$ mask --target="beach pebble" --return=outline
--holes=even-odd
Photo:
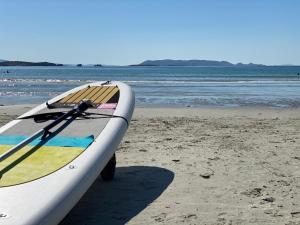
[[[213,174],[214,176],[214,171],[213,170],[208,168],[204,168],[204,170],[203,168],[199,175],[200,176],[205,179],[209,179]]]
[[[183,215],[184,218],[197,218],[197,215],[195,214],[186,214],[188,215]]]
[[[273,214],[273,210],[272,209],[268,209],[263,211],[265,212],[263,213],[268,214]]]
[[[271,197],[268,197],[261,199],[267,202],[274,202],[275,200],[275,198]]]
[[[208,173],[202,173],[204,174],[201,174],[199,175],[203,178],[208,179],[214,174]]]
[[[292,217],[300,217],[300,211],[293,211],[295,212],[291,212]]]
[[[240,193],[249,197],[258,197],[262,196],[262,188],[253,188],[252,190],[248,190],[243,192]]]

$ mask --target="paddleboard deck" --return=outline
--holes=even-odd
[[[4,160],[0,161],[0,211],[4,216],[0,217],[0,224],[24,224],[28,225],[43,224],[57,224],[75,204],[100,173],[113,155],[126,130],[134,109],[134,96],[129,86],[119,82],[98,82],[79,87],[65,93],[37,107],[21,116],[16,120],[12,121],[0,129],[0,156],[38,130],[42,129],[83,101],[88,101],[92,106],[79,115],[69,117],[54,127],[50,129],[46,136],[40,136]],[[29,207],[31,210],[30,214],[25,210]],[[37,196],[42,196],[41,198],[34,200]]]

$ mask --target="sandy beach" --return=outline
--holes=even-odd
[[[109,183],[98,179],[80,201],[59,225],[140,224],[205,224],[209,225],[226,224],[300,224],[300,109],[244,108],[223,109],[219,108],[136,108],[130,127],[117,152],[117,170],[115,179]],[[0,124],[2,125],[33,107],[20,105],[18,106],[0,106]]]

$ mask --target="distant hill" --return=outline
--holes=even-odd
[[[47,62],[32,62],[16,61],[0,61],[0,66],[63,66],[63,64],[58,64]]]
[[[227,66],[263,66],[265,65],[259,64],[255,64],[251,63],[247,64],[240,63],[236,64],[233,64],[229,62],[225,61],[203,60],[176,60],[167,59],[163,60],[147,60],[139,64],[130,66],[214,66],[218,67],[218,66],[222,67]]]

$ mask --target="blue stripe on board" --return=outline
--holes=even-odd
[[[50,138],[46,138],[46,140],[41,140],[41,137],[38,138],[29,143],[29,145],[34,146],[42,145],[45,146],[50,146],[71,147],[79,147],[86,148],[94,141],[94,137],[92,134],[91,136],[83,137],[65,137],[59,136]],[[27,138],[27,136],[1,136],[0,134],[0,145],[16,145],[18,144]]]

